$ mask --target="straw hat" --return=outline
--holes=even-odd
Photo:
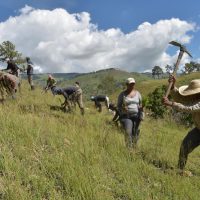
[[[200,93],[200,79],[194,79],[196,80],[192,80],[189,85],[185,85],[180,87],[179,89],[179,93],[183,96],[187,96],[192,95],[199,93]]]

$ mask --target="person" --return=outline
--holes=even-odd
[[[6,72],[16,76],[17,77],[19,77],[20,70],[16,63],[11,59],[7,58],[6,57],[7,67],[5,70]]]
[[[91,101],[94,101],[95,105],[95,107],[99,110],[97,111],[102,112],[102,106],[100,102],[104,102],[107,109],[109,109],[109,97],[105,95],[99,95],[95,96],[91,96]]]
[[[110,110],[114,112],[114,116],[112,120],[114,123],[115,121],[116,125],[119,120],[119,112],[116,105],[113,103],[109,103],[109,110]]]
[[[0,91],[2,99],[3,102],[5,99],[5,93],[7,93],[7,94],[12,96],[13,100],[14,99],[16,98],[15,93],[17,92],[19,85],[19,78],[14,75],[1,71],[0,72]]]
[[[65,88],[60,88],[56,86],[56,82],[55,77],[54,79],[52,75],[49,75],[47,80],[47,84],[45,88],[45,92],[46,91],[49,89],[51,89],[52,94],[55,95],[63,95],[65,99],[64,103],[62,103],[62,106],[67,107],[70,112],[72,108],[72,104],[74,104],[74,102],[77,102],[81,111],[81,114],[84,115],[84,109],[82,99],[82,89],[80,87],[78,81],[75,86],[69,86]]]
[[[33,81],[33,64],[29,57],[26,57],[27,67],[27,74],[28,82],[31,88],[31,90],[34,90],[35,89]]]
[[[121,124],[125,131],[125,142],[127,147],[132,148],[136,147],[139,136],[139,131],[140,133],[139,127],[141,120],[140,115],[141,117],[140,113],[142,109],[142,98],[140,92],[135,89],[135,82],[134,78],[128,78],[126,81],[126,90],[122,91],[119,95],[118,97],[117,108],[119,113],[120,119],[119,119]]]
[[[180,150],[179,154],[178,167],[181,171],[181,173],[188,172],[184,170],[187,160],[189,152],[190,153],[198,146],[200,145],[200,79],[196,79],[191,81],[189,85],[185,85],[178,88],[175,85],[176,80],[174,76],[170,76],[169,80],[167,81],[172,82],[172,86],[171,91],[170,93],[174,101],[170,101],[167,97],[163,97],[163,103],[164,105],[169,106],[178,111],[182,111],[184,112],[191,113],[195,127],[191,130],[188,133],[181,143]]]
[[[80,84],[77,80],[75,83],[75,86],[77,89],[75,93],[75,97],[74,95],[75,99],[74,97],[75,103],[76,101],[81,111],[81,114],[84,115],[85,111],[84,112],[83,97],[83,92],[80,86]]]
[[[45,91],[50,90],[48,89],[52,89],[56,86],[57,82],[54,77],[50,74],[49,73],[48,78],[46,84]],[[54,95],[53,91],[52,92]]]

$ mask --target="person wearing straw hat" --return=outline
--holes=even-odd
[[[189,85],[185,85],[178,88],[175,87],[175,84],[176,80],[174,76],[170,76],[169,81],[173,83],[172,85],[171,94],[174,100],[175,101],[169,101],[168,97],[163,97],[163,104],[169,106],[170,106],[174,109],[192,114],[193,121],[195,125],[195,127],[191,130],[189,132],[183,140],[180,149],[178,165],[178,168],[183,172],[184,169],[187,161],[188,155],[190,153],[197,147],[200,145],[200,79],[196,79],[191,81]]]

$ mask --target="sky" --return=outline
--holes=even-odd
[[[184,54],[180,65],[180,69],[186,63],[191,61],[200,62],[200,39],[199,35],[200,17],[200,1],[172,0],[91,0],[2,0],[0,3],[0,44],[4,41],[9,41],[13,43],[18,51],[22,53],[24,57],[30,57],[35,66],[33,70],[37,73],[68,73],[72,72],[85,73],[107,68],[117,68],[131,72],[140,72],[151,71],[156,64],[164,70],[166,65],[174,65],[177,59],[179,48],[168,44],[173,40],[185,45],[188,51],[192,54],[193,58],[191,58],[186,54]]]

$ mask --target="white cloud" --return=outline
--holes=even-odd
[[[27,5],[24,5],[26,6],[18,11],[22,14],[27,14],[35,9],[33,9],[33,8]]]
[[[187,33],[195,30],[196,25],[182,20],[173,18],[168,20],[161,20],[154,24],[146,22],[138,26],[137,30],[126,34],[119,29],[112,28],[104,31],[99,30],[97,26],[91,23],[90,14],[86,12],[70,14],[64,9],[45,10],[35,9],[27,5],[20,10],[20,15],[15,17],[11,17],[5,21],[0,23],[0,42],[8,40],[14,43],[18,51],[22,52],[24,56],[29,56],[36,65],[38,71],[49,72],[85,72],[98,70],[110,66],[120,68],[129,71],[143,71],[151,69],[155,65],[165,66],[167,64],[171,64],[175,62],[177,55],[170,56],[166,52],[168,45],[168,41],[175,40],[185,43],[189,43],[192,37]],[[183,61],[188,58],[185,55]]]

